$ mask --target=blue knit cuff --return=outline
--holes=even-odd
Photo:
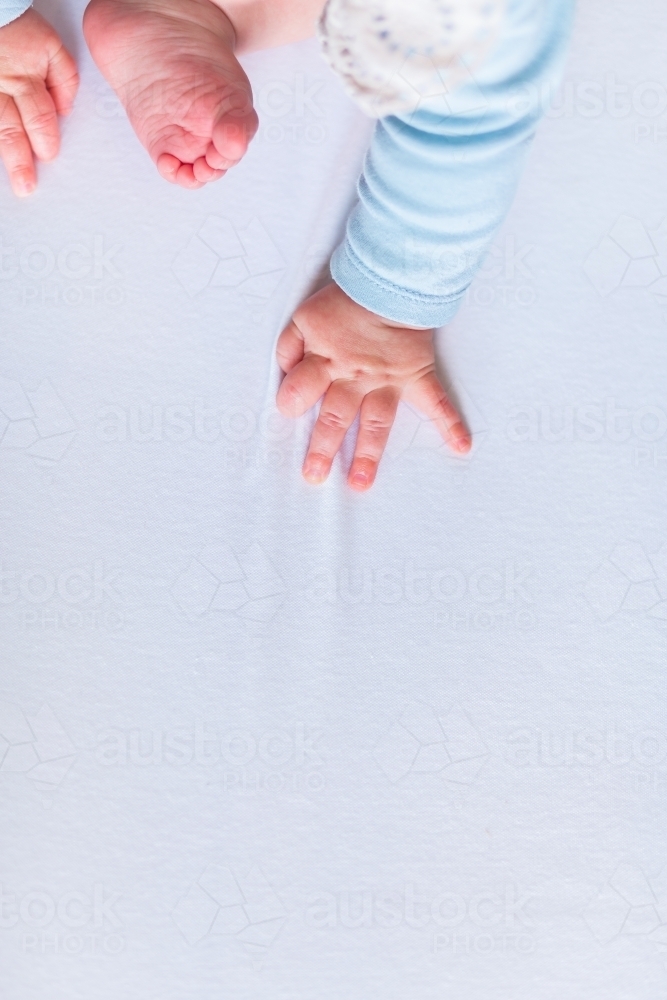
[[[25,12],[32,5],[30,1],[20,0],[0,0],[0,28],[15,20]]]
[[[330,265],[332,278],[351,299],[370,311],[386,319],[412,326],[431,328],[441,327],[452,320],[461,305],[465,289],[451,296],[429,296],[404,289],[385,281],[370,271],[354,252],[347,239],[334,252]]]

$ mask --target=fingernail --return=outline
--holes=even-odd
[[[464,452],[469,449],[471,442],[470,435],[459,420],[454,426],[450,427],[451,443],[451,447],[458,452]]]
[[[369,483],[369,478],[367,474],[363,472],[356,472],[352,478],[352,484],[365,487]]]
[[[318,483],[324,481],[326,478],[326,470],[322,464],[316,462],[306,463],[303,469],[303,474],[306,479],[312,483]]]
[[[15,182],[15,190],[19,197],[28,196],[34,189],[35,183],[25,178],[17,178]]]

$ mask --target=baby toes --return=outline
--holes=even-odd
[[[233,160],[219,153],[212,143],[205,154],[205,159],[210,168],[224,173],[238,162],[238,160]]]
[[[191,189],[196,189],[223,176],[226,171],[212,168],[203,157],[197,158],[193,164],[183,162],[170,153],[162,153],[157,160],[157,169],[161,176],[169,182]]]
[[[176,157],[168,153],[162,153],[157,159],[156,163],[158,171],[163,178],[172,183],[188,189],[195,189],[203,187],[205,182],[197,180],[194,173],[192,164],[187,163],[183,163]]]
[[[212,145],[207,152],[206,159],[210,166],[216,169],[226,169],[236,163],[242,158],[258,128],[258,118],[255,109],[251,108],[243,113],[235,112],[227,112],[215,124],[212,131]]]
[[[162,153],[157,157],[156,164],[159,174],[166,180],[172,183],[177,183],[177,174],[182,162],[176,157],[169,153]]]
[[[197,189],[204,186],[204,182],[199,181],[195,175],[192,164],[188,163],[182,163],[177,172],[176,177],[176,184],[187,189]]]
[[[210,182],[218,179],[224,175],[226,171],[225,169],[215,169],[208,163],[206,158],[200,157],[193,163],[193,173],[196,180],[202,183]]]

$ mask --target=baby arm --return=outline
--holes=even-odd
[[[476,73],[474,82],[460,86],[444,99],[425,99],[413,113],[383,118],[378,124],[359,185],[359,201],[348,222],[345,240],[334,254],[331,269],[333,278],[357,302],[394,320],[439,327],[451,320],[510,207],[543,106],[560,78],[575,0],[509,0],[505,29],[496,49]]]
[[[70,111],[78,86],[78,75],[75,64],[54,29],[23,0],[0,0],[0,156],[5,164],[14,193],[22,197],[28,194],[35,188],[36,176],[33,155],[47,162],[56,156],[59,146],[58,114],[67,115]]]
[[[572,14],[573,0],[510,0],[501,40],[476,74],[475,84],[463,84],[447,96],[447,103],[430,97],[410,113],[386,117],[378,123],[359,185],[359,201],[347,224],[346,238],[333,255],[331,267],[336,299],[346,299],[347,306],[326,314],[330,301],[320,293],[303,304],[278,342],[278,358],[287,374],[277,397],[281,411],[296,416],[314,402],[313,353],[320,361],[319,394],[325,396],[304,465],[304,476],[315,481],[325,477],[343,434],[360,411],[360,433],[347,481],[360,490],[371,485],[393,419],[395,394],[391,395],[393,409],[384,406],[382,432],[378,431],[366,385],[397,387],[387,374],[385,357],[378,353],[373,370],[359,364],[357,353],[350,346],[350,329],[356,329],[355,345],[384,321],[401,327],[390,335],[400,358],[406,354],[399,344],[424,335],[411,332],[408,327],[440,327],[454,318],[465,292],[508,211],[540,113],[543,93],[559,79]],[[425,393],[415,371],[403,382],[402,395],[434,419],[444,439],[460,452],[470,447],[464,428],[433,373],[431,349]],[[301,326],[305,315],[303,359],[284,347],[294,340],[294,325]],[[376,447],[367,447],[372,435]]]
[[[210,0],[226,12],[234,27],[236,39],[235,48],[236,53],[241,55],[251,52],[293,43],[313,37],[325,0]]]

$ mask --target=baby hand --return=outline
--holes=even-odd
[[[372,486],[393,423],[400,397],[409,402],[429,416],[452,449],[462,455],[470,450],[471,438],[436,375],[432,330],[410,328],[379,317],[352,300],[333,282],[302,304],[278,339],[276,352],[280,366],[286,374],[277,396],[277,407],[284,416],[298,417],[324,396],[303,467],[303,475],[310,483],[319,483],[327,479],[333,459],[356,415],[360,411],[359,429],[354,456],[348,475],[348,485],[360,491]]]
[[[56,156],[59,146],[58,114],[69,114],[78,86],[78,75],[75,64],[54,29],[34,9],[30,8],[19,17],[0,28],[0,157],[6,166],[14,194],[21,196],[29,194],[37,184],[33,153],[39,160],[48,161]]]

